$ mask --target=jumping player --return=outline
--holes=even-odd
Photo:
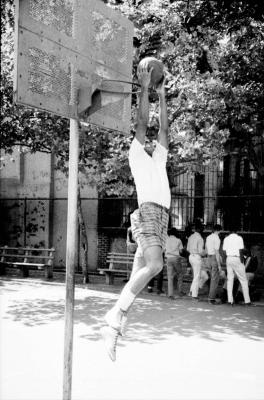
[[[133,235],[138,245],[132,272],[130,279],[123,288],[119,298],[113,308],[109,310],[105,316],[106,326],[101,329],[101,333],[111,360],[116,361],[116,346],[119,335],[123,335],[128,312],[136,297],[154,276],[158,274],[163,267],[163,253],[165,249],[169,216],[169,212],[171,197],[166,168],[168,149],[168,121],[165,94],[164,79],[156,88],[159,98],[159,130],[155,150],[152,146],[151,155],[145,150],[145,139],[149,118],[149,103],[148,90],[150,85],[152,69],[148,70],[148,65],[142,65],[138,72],[138,78],[141,88],[139,99],[136,134],[131,144],[129,152],[129,163],[136,187],[139,207],[131,216],[131,226]]]

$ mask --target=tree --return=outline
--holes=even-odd
[[[155,55],[162,60],[170,73],[168,90],[172,157],[171,161],[176,165],[188,162],[202,162],[222,154],[228,136],[236,134],[241,142],[241,146],[246,148],[253,164],[260,173],[263,168],[257,160],[257,155],[254,149],[254,138],[263,131],[263,110],[264,76],[263,63],[264,59],[263,38],[264,29],[263,20],[263,3],[259,1],[224,1],[214,2],[205,0],[200,2],[184,1],[129,2],[123,1],[120,7],[135,23],[138,50],[136,61],[147,55]],[[154,109],[154,119],[156,114]]]
[[[136,80],[136,67],[140,59],[147,55],[154,55],[163,61],[168,71],[168,105],[170,121],[170,156],[168,168],[171,177],[195,165],[204,163],[223,155],[225,144],[229,136],[236,136],[257,170],[262,173],[263,167],[255,150],[255,142],[263,130],[263,8],[261,1],[240,1],[236,0],[215,2],[204,0],[197,2],[189,1],[155,0],[157,1],[109,0],[107,4],[118,9],[134,22],[136,34],[134,41],[137,49],[134,59],[134,76]],[[11,30],[4,28],[2,82],[3,103],[2,140],[5,149],[10,150],[15,142],[30,147],[31,151],[53,151],[58,159],[57,167],[63,170],[67,169],[65,162],[68,156],[68,120],[13,105],[11,100],[12,94],[11,74],[13,65],[12,56]],[[96,184],[100,195],[131,195],[135,191],[127,160],[127,152],[131,138],[121,133],[106,131],[91,126],[84,129],[81,137],[80,154],[80,168],[85,174],[90,184]],[[150,134],[157,129],[157,103],[155,94],[151,92],[150,97],[152,101],[151,111]],[[13,25],[12,1],[5,1],[2,10],[4,21],[9,21],[8,27]],[[136,100],[133,96],[131,135],[134,131]]]

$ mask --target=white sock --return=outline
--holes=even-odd
[[[130,307],[133,303],[135,299],[136,295],[132,293],[128,285],[126,285],[122,291],[118,300],[116,304],[116,306],[120,309],[125,312],[127,312]]]

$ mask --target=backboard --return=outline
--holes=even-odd
[[[131,85],[117,81],[131,81],[133,49],[133,25],[128,19],[99,0],[16,0],[16,63],[14,89],[16,103],[40,109],[69,118],[77,118],[81,121],[103,126],[125,132],[129,132],[130,126],[131,98]]]

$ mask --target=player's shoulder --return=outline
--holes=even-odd
[[[156,148],[155,150],[161,153],[163,153],[167,155],[168,151],[169,150],[158,141],[156,143]]]
[[[164,162],[168,161],[167,160],[168,151],[163,145],[158,142],[156,142],[155,150],[154,151],[152,155],[153,159],[155,160],[155,159],[160,161],[161,159]]]
[[[131,143],[129,151],[129,157],[130,159],[136,157],[137,157],[141,154],[143,155],[145,153],[144,149],[144,145],[142,145],[136,137],[134,137]]]
[[[135,137],[137,136],[135,136],[132,141],[130,147],[130,152],[140,150],[138,151],[143,150],[144,150],[144,145],[140,143],[140,141]]]

